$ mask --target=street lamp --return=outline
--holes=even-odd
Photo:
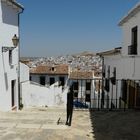
[[[15,34],[12,39],[12,40],[14,47],[17,47],[19,42],[19,38],[15,35],[17,34]]]

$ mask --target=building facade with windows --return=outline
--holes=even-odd
[[[20,15],[23,11],[23,7],[18,3],[14,0],[0,0],[0,39],[1,37],[0,46],[0,92],[0,110],[5,111],[14,110],[12,109],[17,110],[19,106],[19,93],[18,89],[19,77],[19,47],[18,43],[19,33],[19,19]]]
[[[116,48],[112,50],[100,53],[99,54],[103,59],[103,74],[104,84],[105,98],[106,98],[108,102],[106,106],[114,108],[126,107],[129,108],[139,108],[140,106],[140,54],[140,42],[139,38],[140,32],[140,3],[139,3],[131,10],[130,10],[126,16],[122,18],[120,22],[119,21],[119,26],[122,28],[123,38],[122,48]]]
[[[30,81],[37,83],[43,86],[47,86],[47,87],[52,85],[57,82],[59,82],[59,85],[63,87],[63,88],[67,85],[68,77],[68,73],[69,69],[68,65],[56,65],[48,66],[44,66],[40,65],[42,66],[38,66],[34,68],[31,68],[30,73]]]
[[[77,70],[75,71],[70,72],[69,77],[69,83],[73,85],[74,99],[74,103],[76,103],[76,107],[86,107],[90,108],[97,107],[97,100],[96,100],[99,93],[100,95],[99,89],[100,91],[101,85],[101,77],[97,76],[96,78],[95,73],[94,71],[81,71]],[[78,105],[79,103],[79,106]]]
[[[29,67],[23,64],[21,64],[21,75],[20,80],[21,78],[22,99],[22,103],[25,108],[28,107],[35,106],[33,107],[44,106],[61,106],[65,107],[66,105],[67,98],[66,98],[68,90],[68,84],[67,86],[68,80],[68,66],[66,65],[57,65],[47,66],[41,65],[34,68],[31,68],[29,73]],[[30,80],[29,78],[30,76]]]

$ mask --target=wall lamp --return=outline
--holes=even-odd
[[[6,52],[10,50],[12,50],[18,46],[19,40],[19,38],[15,35],[17,34],[15,34],[12,39],[13,45],[15,47],[11,47],[3,46],[2,48],[2,52]]]

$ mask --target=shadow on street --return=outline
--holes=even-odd
[[[92,139],[99,140],[139,140],[140,138],[140,112],[136,111],[124,111],[126,112],[120,111],[90,111],[90,117],[92,125],[92,132],[94,136],[94,138]]]

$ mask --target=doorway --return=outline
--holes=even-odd
[[[17,80],[12,80],[11,83],[11,106],[14,107],[15,105],[15,87],[16,83],[15,85],[16,81]]]

